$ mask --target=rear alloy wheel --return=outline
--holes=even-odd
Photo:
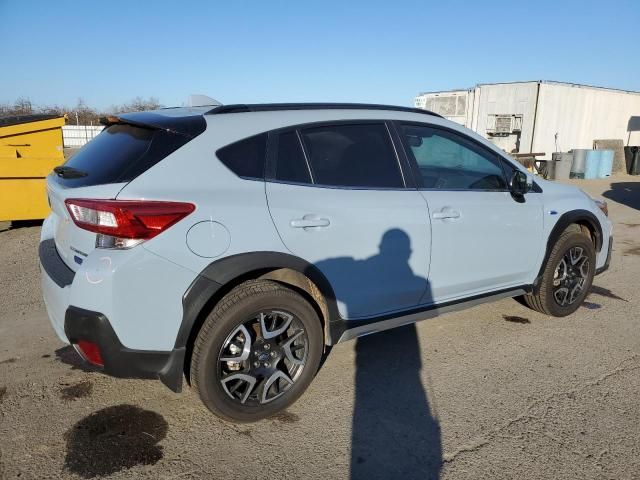
[[[224,342],[218,358],[217,378],[227,395],[241,404],[257,405],[269,403],[283,395],[295,382],[300,376],[306,365],[308,349],[307,333],[302,323],[291,313],[279,310],[269,310],[261,312],[236,328]]]
[[[544,268],[539,286],[534,292],[523,297],[526,304],[531,308],[547,315],[559,317],[566,316],[576,311],[584,300],[590,290],[595,272],[596,255],[594,246],[590,238],[581,231],[579,226],[575,225],[568,228],[560,237],[554,246]]]
[[[221,300],[205,321],[194,346],[191,374],[192,383],[208,408],[217,415],[229,420],[242,422],[255,421],[272,415],[292,404],[304,391],[313,378],[318,368],[322,352],[322,331],[319,319],[315,311],[303,297],[291,289],[272,281],[257,280],[244,283],[237,287]]]

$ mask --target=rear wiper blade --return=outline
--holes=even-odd
[[[71,179],[72,178],[80,178],[88,176],[88,173],[78,169],[68,166],[57,166],[53,170],[59,177]]]

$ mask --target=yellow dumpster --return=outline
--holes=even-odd
[[[50,212],[45,189],[45,177],[57,166],[64,162],[62,127],[66,121],[64,117],[53,115],[19,115],[21,116],[0,117],[0,221],[43,219]]]

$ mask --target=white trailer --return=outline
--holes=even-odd
[[[507,83],[481,84],[469,89],[422,93],[415,98],[415,107],[434,111],[475,131],[506,151],[512,153],[544,153],[543,159],[550,159],[553,152],[566,151],[577,148],[593,148],[593,141],[599,139],[621,139],[625,145],[640,145],[640,92],[636,92],[550,81],[528,81]]]

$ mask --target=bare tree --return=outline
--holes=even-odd
[[[140,97],[135,97],[131,102],[113,106],[105,112],[101,112],[87,105],[83,98],[78,98],[76,105],[70,108],[68,106],[60,105],[34,106],[29,98],[25,97],[19,97],[13,104],[7,103],[0,104],[0,116],[24,115],[35,113],[40,113],[54,115],[66,115],[68,123],[72,124],[87,125],[98,125],[100,117],[110,114],[116,113],[134,112],[152,110],[162,107],[157,97],[150,97],[147,99]]]
[[[147,99],[138,96],[133,99],[130,103],[126,103],[121,105],[115,105],[111,107],[112,113],[121,113],[154,110],[162,107],[157,97],[150,97]]]
[[[29,114],[33,113],[33,108],[32,103],[29,98],[25,97],[19,97],[14,104],[14,109],[12,113],[16,115],[25,114]]]
[[[8,116],[15,115],[24,115],[34,113],[32,103],[29,98],[23,97],[19,97],[12,105],[7,103],[4,104],[0,104],[0,114]]]

